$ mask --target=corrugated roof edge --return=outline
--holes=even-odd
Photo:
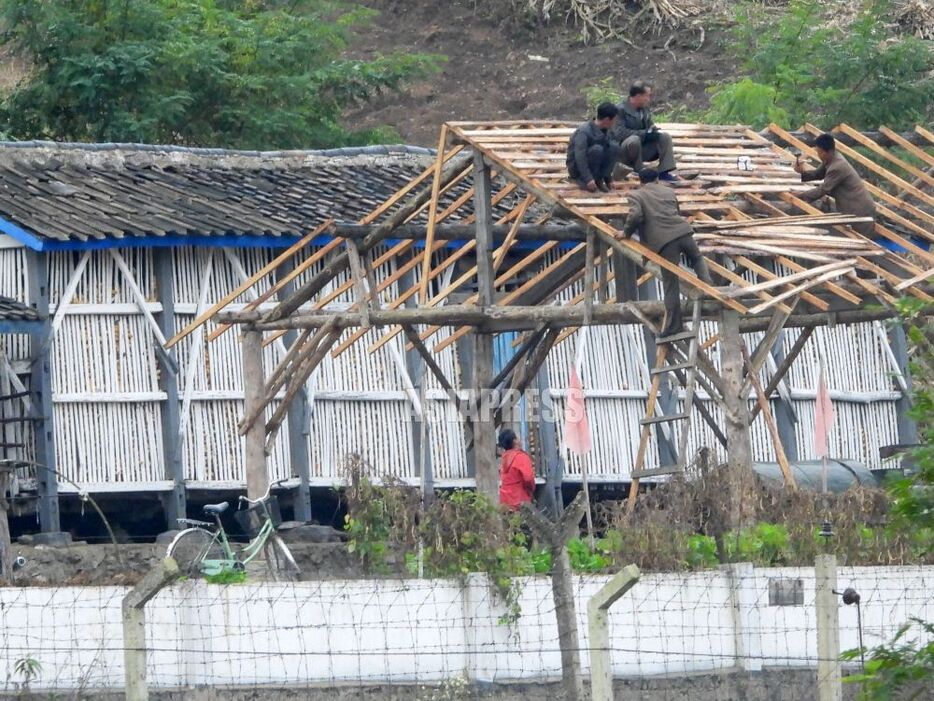
[[[204,156],[286,157],[318,156],[331,157],[349,157],[363,155],[370,155],[374,156],[400,154],[425,155],[435,155],[436,149],[404,144],[396,144],[318,149],[274,150],[270,151],[248,150],[133,143],[88,143],[31,140],[27,141],[0,141],[0,149],[46,149],[88,151],[93,152],[120,151],[139,151],[157,153],[181,153]]]

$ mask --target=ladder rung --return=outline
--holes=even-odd
[[[668,336],[660,337],[656,339],[656,344],[668,344],[675,343],[696,338],[697,334],[693,329]]]
[[[655,375],[667,372],[671,372],[694,367],[694,364],[689,362],[686,362],[673,365],[667,365],[660,367],[654,368],[650,371],[650,375]]]
[[[683,466],[679,465],[670,465],[653,469],[634,471],[631,475],[631,479],[641,479],[647,477],[660,476],[680,473],[684,471]]]
[[[657,416],[642,419],[640,423],[643,425],[655,424],[665,422],[671,422],[686,419],[689,417],[689,413],[682,413],[678,414],[674,414]]]

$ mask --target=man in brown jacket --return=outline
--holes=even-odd
[[[815,201],[827,195],[835,200],[836,209],[841,213],[864,217],[875,217],[875,204],[868,192],[862,179],[852,166],[836,151],[834,137],[827,132],[817,137],[815,141],[816,151],[822,165],[814,170],[806,170],[800,158],[795,163],[794,170],[801,175],[802,182],[822,180],[820,185],[798,196],[807,201]],[[874,222],[863,222],[852,227],[860,233],[870,238],[874,237]]]
[[[705,261],[694,239],[692,226],[681,214],[675,193],[670,187],[658,182],[658,172],[653,169],[642,169],[639,174],[641,187],[629,193],[629,212],[624,227],[624,234],[629,237],[639,230],[641,243],[675,265],[680,264],[682,254],[700,279],[709,284],[713,284]],[[662,274],[666,314],[664,324],[658,340],[663,342],[665,337],[676,335],[683,330],[679,278],[672,272],[663,269]]]

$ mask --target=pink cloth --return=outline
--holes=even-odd
[[[569,450],[580,455],[589,452],[592,447],[592,443],[586,411],[584,393],[575,366],[571,366],[568,388],[568,396],[565,411],[564,441]]]
[[[818,458],[825,458],[828,454],[828,436],[834,421],[834,411],[830,395],[823,376],[823,368],[819,372],[816,394],[815,413],[815,453]]]

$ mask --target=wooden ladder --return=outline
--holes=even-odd
[[[642,426],[639,446],[633,471],[629,498],[630,506],[634,503],[640,478],[682,473],[686,467],[687,439],[689,435],[696,383],[696,366],[699,344],[699,334],[701,314],[701,302],[697,299],[693,305],[691,328],[669,337],[658,343],[654,367],[649,373],[652,379],[647,400],[645,417],[640,422]],[[647,470],[643,469],[653,426],[657,424],[683,422],[679,437],[676,464]],[[674,414],[655,413],[659,410],[658,396],[663,378],[666,374],[685,371],[683,412]],[[681,359],[672,350],[675,346],[680,351]],[[674,362],[667,362],[670,357]]]

